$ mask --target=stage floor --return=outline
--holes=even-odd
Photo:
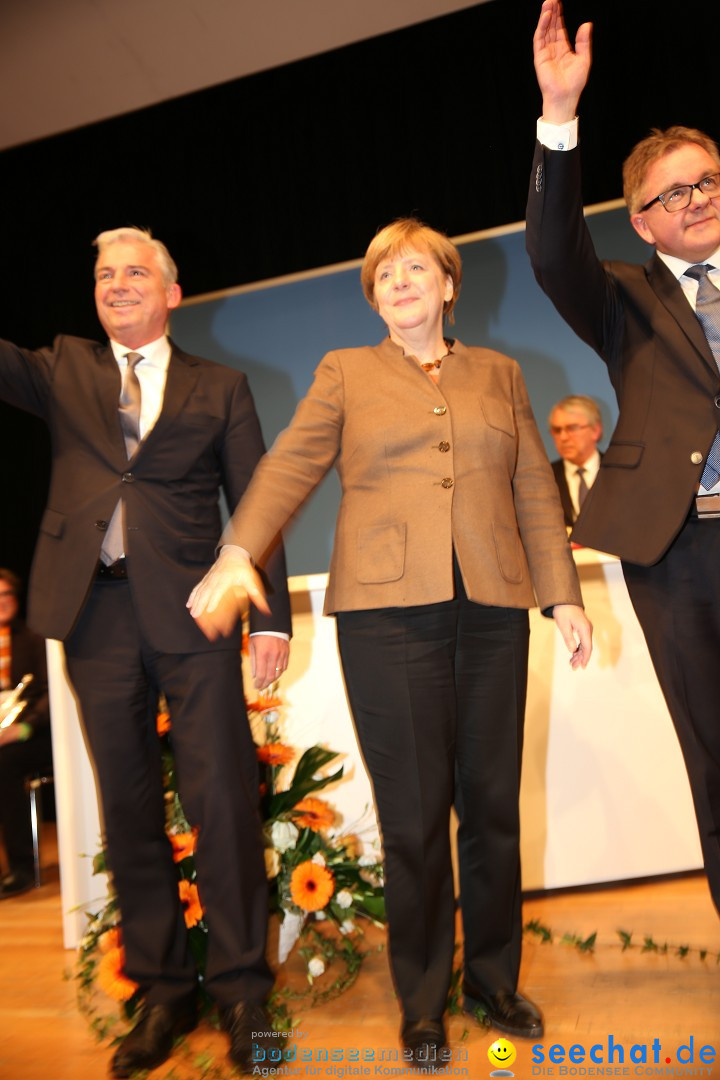
[[[547,1035],[535,1045],[514,1040],[518,1058],[512,1067],[515,1076],[684,1075],[706,1076],[720,1064],[720,926],[702,875],[627,886],[577,890],[528,897],[524,907],[524,921],[535,920],[553,932],[555,942],[542,944],[539,935],[526,935],[520,987],[543,1007]],[[45,883],[37,890],[0,905],[0,1076],[9,1080],[94,1080],[105,1076],[111,1050],[97,1043],[75,1005],[75,984],[64,977],[74,957],[62,948],[61,910],[54,828],[46,825],[43,847]],[[396,1049],[399,1020],[384,949],[385,934],[371,927],[365,942],[373,949],[354,988],[326,1006],[295,1013],[295,1027],[305,1035],[296,1045],[313,1052],[314,1065],[288,1063],[278,1075],[323,1077],[408,1075],[401,1062],[378,1064],[379,1051]],[[187,1047],[152,1075],[153,1079],[230,1075],[224,1066],[225,1041],[205,1024],[189,1037]],[[454,1056],[451,1075],[473,1078],[490,1076],[487,1051],[498,1035],[461,1016],[449,1018],[449,1033]],[[597,932],[594,950],[583,951],[560,940],[567,932],[583,941]],[[303,969],[298,958],[292,959],[281,977],[302,985]],[[633,947],[623,951],[618,929],[632,934]],[[667,952],[641,949],[646,936],[657,946],[669,945]],[[335,1065],[322,1060],[325,1049],[335,1048]],[[690,948],[686,956],[676,955],[679,946]]]

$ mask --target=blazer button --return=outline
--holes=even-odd
[[[133,472],[127,472],[122,475],[122,482],[129,483],[134,482],[135,478]]]
[[[714,402],[715,406],[720,409],[720,395],[719,395],[715,397]]]
[[[703,460],[703,454],[695,450],[691,455],[690,459],[693,464],[700,464]]]
[[[442,453],[447,453],[450,449],[450,444],[446,441],[442,441],[438,446],[438,450]]]
[[[441,482],[441,486],[446,489],[448,489],[452,487],[454,483],[453,479],[446,477]]]
[[[94,523],[96,528],[102,531],[106,530],[108,526],[108,521],[104,520],[98,520]]]
[[[536,192],[540,193],[543,189],[544,177],[544,173],[543,164],[539,163],[536,169],[535,180],[535,186]]]
[[[440,416],[445,415],[447,411],[447,407],[443,406],[438,406],[433,409],[434,414]]]

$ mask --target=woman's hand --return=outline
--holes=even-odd
[[[563,17],[561,0],[544,0],[539,21],[533,39],[534,61],[539,86],[543,95],[543,121],[559,124],[566,123],[576,117],[579,98],[587,82],[591,63],[591,23],[583,23],[577,31],[574,52],[569,40]]]
[[[261,579],[253,567],[246,553],[240,548],[227,544],[221,550],[216,562],[191,593],[186,605],[206,637],[212,641],[221,636],[229,637],[247,605],[248,600],[266,614],[270,613]]]
[[[584,611],[580,606],[565,604],[554,606],[552,616],[571,656],[570,664],[573,669],[586,667],[592,653],[592,638],[593,628]]]

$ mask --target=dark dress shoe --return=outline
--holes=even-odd
[[[464,1011],[475,1016],[479,1010],[484,1012],[490,1025],[501,1032],[524,1038],[537,1038],[543,1035],[543,1021],[539,1009],[521,994],[517,992],[512,993],[501,991],[494,995],[484,994],[474,990],[469,991],[467,986],[464,990]]]
[[[111,1065],[111,1075],[116,1078],[129,1078],[136,1072],[155,1068],[167,1060],[178,1037],[191,1031],[197,1026],[198,1019],[196,1002],[194,996],[173,1004],[159,1004],[143,1006],[139,1021],[124,1039],[112,1058]]]
[[[29,891],[34,887],[34,879],[32,874],[27,874],[21,871],[12,871],[0,878],[0,900],[13,897]]]
[[[414,1021],[404,1021],[401,1031],[401,1038],[404,1048],[411,1052],[414,1068],[427,1068],[432,1070],[447,1063],[439,1058],[438,1053],[447,1047],[446,1034],[442,1020],[426,1018]]]
[[[273,1036],[271,1020],[265,1008],[259,1003],[239,1002],[234,1005],[220,1009],[220,1020],[222,1029],[229,1035],[230,1043],[229,1056],[234,1065],[246,1072],[251,1072],[259,1062],[264,1061],[267,1051],[281,1049],[284,1041]]]

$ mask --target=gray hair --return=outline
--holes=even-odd
[[[590,397],[583,395],[569,395],[555,403],[549,414],[548,423],[551,423],[552,414],[558,409],[569,411],[579,411],[583,413],[590,424],[594,425],[598,424],[602,426],[602,419],[600,410],[596,402]]]
[[[108,247],[116,242],[137,243],[144,243],[151,247],[155,253],[166,285],[171,285],[176,283],[178,279],[178,272],[177,267],[166,246],[160,241],[154,238],[149,229],[143,229],[131,226],[101,232],[92,243],[98,250],[99,255]]]

